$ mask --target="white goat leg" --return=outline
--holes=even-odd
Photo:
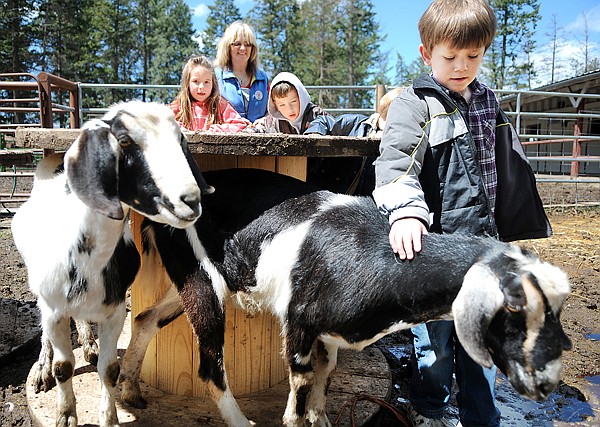
[[[57,391],[57,408],[56,427],[77,427],[77,421],[76,402],[72,385],[72,381],[75,365],[75,358],[72,349],[70,335],[70,318],[64,317],[56,321],[53,319],[48,319],[42,307],[43,328],[47,330],[54,349],[54,354],[52,366],[52,370],[56,381]]]
[[[220,390],[219,388],[215,387],[213,383],[209,381],[207,385],[213,399],[217,405],[223,419],[228,426],[245,427],[253,426],[254,424],[247,419],[239,407],[236,400],[231,392],[229,388],[227,379],[225,373],[225,383],[227,387],[225,391]]]
[[[116,385],[119,374],[119,363],[117,359],[117,342],[125,320],[126,315],[125,304],[120,304],[111,316],[104,321],[98,324],[100,345],[102,351],[99,356],[98,365],[98,372],[101,384],[101,395],[99,407],[99,423],[100,427],[114,427],[119,425],[115,403]]]
[[[329,383],[329,379],[337,364],[337,355],[338,347],[325,344],[319,341],[317,344],[316,358],[314,366],[314,377],[313,384],[307,398],[306,411],[306,418],[312,427],[331,427],[331,424],[326,414],[326,394]]]
[[[290,390],[285,412],[283,416],[283,424],[287,427],[301,427],[305,425],[305,419],[304,414],[298,414],[298,398],[306,399],[307,390],[312,386],[314,374],[311,370],[304,373],[294,372],[290,372],[289,378]]]

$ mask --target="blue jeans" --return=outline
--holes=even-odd
[[[462,426],[500,426],[500,413],[494,403],[495,394],[494,389],[497,368],[485,369],[470,358],[458,341],[454,332],[454,323],[450,321],[435,321],[412,328],[414,348],[412,360],[413,372],[409,394],[409,398],[414,408],[423,416],[434,419],[442,418],[451,395],[453,366],[456,359],[456,378],[459,389],[457,400]]]

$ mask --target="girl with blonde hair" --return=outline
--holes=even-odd
[[[220,132],[238,132],[246,128],[246,123],[233,107],[220,94],[213,66],[209,60],[203,56],[195,55],[186,62],[182,72],[181,88],[175,99],[170,105],[178,122],[184,129],[193,131],[198,130],[206,130]]]

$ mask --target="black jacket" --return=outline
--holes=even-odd
[[[474,141],[465,120],[452,99],[429,75],[424,74],[392,102],[376,165],[377,186],[374,196],[381,212],[388,216],[391,222],[404,217],[416,217],[429,225],[431,232],[463,232],[468,234],[497,236],[506,241],[546,237],[551,234],[551,229],[535,184],[535,178],[516,134],[506,115],[500,109],[496,121],[496,163],[498,182],[495,209],[493,214],[484,184]]]

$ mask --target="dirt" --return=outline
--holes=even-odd
[[[564,353],[563,360],[562,382],[546,403],[539,404],[523,400],[514,394],[500,375],[497,400],[503,414],[502,425],[600,425],[600,409],[598,405],[600,369],[600,294],[600,244],[600,208],[580,208],[554,208],[549,211],[549,217],[554,229],[554,235],[548,239],[521,242],[522,245],[534,251],[543,259],[564,269],[571,278],[572,292],[565,304],[561,318],[563,326],[573,345],[572,350]],[[0,360],[0,426],[32,426],[25,395],[26,377],[39,352],[39,339],[32,339],[29,346],[20,347],[16,344],[32,334],[33,326],[13,334],[0,331],[0,340],[14,350]],[[25,267],[12,241],[10,229],[10,215],[3,214],[0,218],[0,261],[2,265],[0,276],[0,297],[11,304],[11,310],[35,313],[35,298],[28,289]],[[408,380],[410,376],[410,338],[404,331],[385,338],[377,344],[384,352],[392,370],[394,385],[390,402],[402,411],[406,402]],[[545,202],[551,198],[553,203],[573,203],[573,195],[564,195],[568,192],[552,188],[549,195],[544,193],[544,186],[540,185]],[[384,415],[377,425],[398,425],[390,415]],[[449,410],[449,416],[455,418],[457,412],[454,400]]]

